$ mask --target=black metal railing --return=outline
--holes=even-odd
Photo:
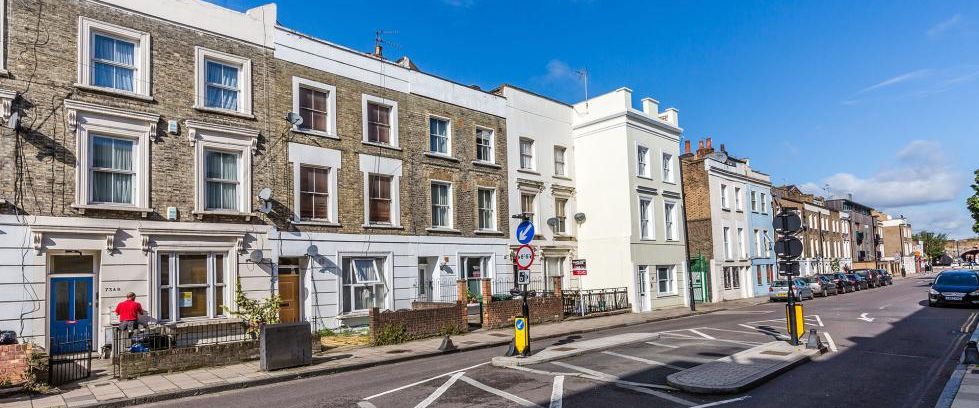
[[[522,285],[518,285],[512,276],[498,276],[492,279],[492,295],[497,296],[505,296],[512,295],[513,289],[523,290]],[[533,292],[533,296],[545,296],[553,293],[553,287],[547,283],[546,278],[541,276],[532,276],[527,287],[528,292]]]
[[[155,324],[148,326],[143,326],[130,330],[124,330],[117,327],[113,330],[113,340],[112,347],[114,374],[119,375],[120,362],[119,357],[126,354],[195,347],[209,345],[232,343],[247,341],[256,339],[257,333],[249,333],[247,324],[237,320],[213,321],[197,323],[183,323]]]
[[[92,337],[91,332],[87,330],[83,332],[59,335],[50,337],[50,352],[48,358],[48,380],[49,384],[56,386],[77,380],[87,378],[91,375],[92,343]]]
[[[628,292],[627,288],[611,288],[609,289],[583,290],[569,290],[563,292],[562,300],[564,308],[564,314],[567,316],[582,316],[590,314],[617,311],[631,308],[628,298]]]

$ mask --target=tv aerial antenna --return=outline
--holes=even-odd
[[[576,74],[583,80],[584,86],[585,97],[586,113],[588,109],[588,102],[589,98],[588,93],[588,72],[586,68],[582,68],[578,70],[577,69]]]
[[[394,30],[390,30],[377,29],[375,32],[375,41],[374,56],[379,57],[383,57],[383,48],[386,46],[390,46],[399,49],[402,47],[400,45],[384,38],[385,35],[397,35],[398,31]]]

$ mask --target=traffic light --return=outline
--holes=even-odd
[[[779,235],[778,239],[774,242],[774,247],[778,261],[779,276],[791,277],[800,275],[800,269],[798,259],[802,256],[803,250],[803,244],[801,240],[794,235],[804,230],[801,217],[797,211],[788,209],[784,209],[774,216],[773,226],[775,230]]]

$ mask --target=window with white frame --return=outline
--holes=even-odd
[[[239,210],[240,196],[240,154],[233,152],[205,149],[204,159],[205,175],[205,210]]]
[[[134,163],[136,140],[107,137],[99,135],[90,135],[91,144],[90,148],[91,156],[90,170],[91,188],[91,203],[120,204],[134,204],[134,194],[136,173]]]
[[[758,193],[754,191],[750,191],[750,196],[751,204],[750,202],[752,212],[758,212],[758,206],[757,197]]]
[[[764,256],[767,258],[771,256],[771,244],[769,241],[768,235],[768,231],[767,230],[763,230],[764,248]]]
[[[639,216],[640,238],[646,240],[650,240],[654,239],[654,229],[652,223],[652,212],[653,214],[652,201],[650,198],[639,198]]]
[[[758,229],[754,230],[755,251],[754,253],[756,257],[761,257],[763,253],[762,248],[763,243],[762,240],[761,231]]]
[[[342,313],[346,314],[367,312],[370,308],[377,307],[382,309],[386,307],[387,286],[385,282],[384,266],[387,258],[381,257],[356,257],[354,258],[345,258],[342,265]]]
[[[741,188],[737,187],[734,188],[735,209],[738,211],[743,211],[743,206],[742,193]]]
[[[478,228],[479,230],[490,231],[496,231],[496,209],[495,196],[496,190],[492,188],[477,188],[477,196]]]
[[[724,289],[740,289],[740,268],[736,267],[723,267]]]
[[[366,140],[372,143],[387,144],[391,144],[391,107],[372,102],[367,102],[367,109],[366,118],[367,124],[367,132]]]
[[[364,187],[363,191],[365,227],[386,228],[401,228],[400,221],[400,182],[403,166],[401,160],[397,159],[370,155],[359,154],[359,162],[360,170],[364,175]]]
[[[230,279],[226,274],[225,255],[221,253],[161,253],[158,259],[158,299],[157,319],[168,321],[176,321],[195,318],[213,318],[225,315],[224,305],[229,301],[229,295],[226,284]]]
[[[294,76],[292,80],[293,102],[293,111],[299,114],[302,119],[301,123],[294,125],[293,129],[300,132],[309,133],[323,136],[336,137],[336,90],[334,86]]]
[[[338,222],[337,174],[340,168],[340,152],[336,150],[297,143],[288,143],[289,159],[293,166],[294,210],[299,222],[328,223],[334,223]]]
[[[330,197],[329,185],[330,175],[330,169],[326,168],[306,165],[300,165],[300,182],[299,195],[300,199],[299,203],[301,220],[330,220],[330,215],[329,207]]]
[[[566,176],[566,148],[561,146],[554,146],[554,174],[560,176]]]
[[[392,176],[376,174],[368,174],[369,218],[368,224],[392,224]]]
[[[527,138],[520,138],[519,143],[520,165],[520,169],[527,170],[535,170],[534,149],[534,140]]]
[[[567,223],[566,210],[568,198],[558,197],[555,200],[555,220],[554,233],[558,235],[565,235],[568,233],[567,228]]]
[[[664,202],[664,217],[665,239],[673,241],[678,240],[677,216],[676,203],[670,202]]]
[[[451,124],[449,120],[436,117],[429,117],[429,129],[430,141],[429,152],[445,155],[450,155],[451,148],[450,141]]]
[[[432,226],[439,228],[451,228],[453,223],[452,216],[452,203],[451,184],[443,182],[431,182],[431,200]]]
[[[536,221],[537,212],[536,207],[536,194],[528,192],[521,192],[521,202],[520,202],[522,214],[529,214],[531,219],[534,220],[535,225],[540,225]]]
[[[725,259],[729,260],[733,259],[733,252],[731,244],[731,238],[730,227],[723,227],[723,242],[725,254]]]
[[[760,195],[760,212],[766,215],[768,211],[767,207],[766,194],[762,193]]]
[[[80,21],[78,45],[78,81],[80,85],[102,88],[107,90],[150,97],[150,83],[151,55],[150,37],[148,33],[97,21],[81,16]],[[0,69],[4,65],[0,61]],[[1,18],[4,11],[0,11]],[[0,29],[4,24],[0,22]]]
[[[641,177],[651,177],[649,166],[650,160],[649,148],[639,145],[637,148],[637,175]]]
[[[746,237],[743,228],[737,228],[738,243],[738,247],[739,251],[740,259],[747,259],[748,257],[746,245]]]
[[[675,280],[675,266],[658,266],[656,278],[657,280],[657,289],[659,295],[671,295],[676,293]]]
[[[662,153],[663,176],[663,180],[667,182],[674,182],[674,170],[673,155],[666,153]]]
[[[236,113],[248,115],[252,114],[251,99],[251,63],[249,59],[217,51],[210,50],[200,47],[196,47],[197,93],[196,108]]]
[[[477,127],[475,132],[476,140],[476,160],[481,162],[490,163],[495,163],[494,146],[494,131],[489,129]]]
[[[721,183],[720,188],[720,193],[721,205],[722,209],[729,209],[728,189],[727,185]]]

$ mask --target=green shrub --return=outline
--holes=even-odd
[[[411,340],[411,337],[408,333],[406,325],[402,324],[397,324],[391,325],[385,327],[377,333],[372,340],[371,346],[377,346],[399,344],[404,343]]]

